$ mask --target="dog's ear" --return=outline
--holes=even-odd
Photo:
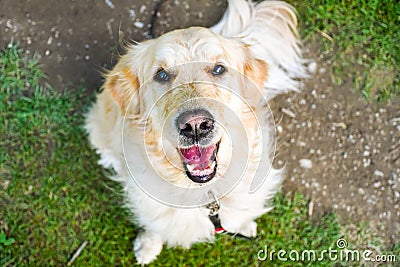
[[[267,79],[268,73],[267,63],[263,60],[257,59],[251,56],[247,56],[248,60],[246,62],[244,66],[244,75],[245,75],[247,79],[251,80],[257,88],[261,90],[262,89],[264,84]]]
[[[245,77],[245,85],[242,89],[242,95],[248,102],[248,103],[254,107],[258,106],[262,101],[264,83],[266,82],[268,75],[268,67],[266,62],[262,60],[255,58],[249,50],[245,46],[246,52],[246,57],[245,62],[243,68],[243,73]]]
[[[140,84],[137,76],[129,65],[127,60],[127,56],[122,56],[117,65],[109,73],[105,75],[106,80],[104,86],[104,90],[108,91],[108,92],[120,107],[123,114],[128,113],[134,114],[136,115],[140,113],[139,90]]]

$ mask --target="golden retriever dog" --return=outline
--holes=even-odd
[[[139,264],[148,264],[156,258],[164,245],[188,248],[196,242],[213,241],[215,233],[223,232],[250,237],[256,236],[257,226],[255,219],[271,209],[269,201],[280,188],[284,171],[272,168],[274,148],[274,126],[267,102],[278,94],[299,89],[299,79],[307,76],[297,34],[297,19],[293,8],[282,1],[265,1],[257,4],[243,0],[229,0],[228,8],[220,22],[211,28],[194,27],[172,31],[157,38],[130,46],[114,68],[107,75],[102,91],[88,114],[85,126],[91,143],[100,155],[99,165],[114,169],[116,174],[111,178],[121,183],[123,187],[127,206],[131,210],[135,223],[142,228],[134,242],[134,253]]]

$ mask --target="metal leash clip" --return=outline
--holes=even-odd
[[[210,210],[210,212],[209,216],[213,216],[217,215],[220,208],[220,204],[218,198],[214,195],[215,194],[211,192],[213,191],[209,191],[208,193],[214,200],[205,206]]]

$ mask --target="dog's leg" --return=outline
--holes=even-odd
[[[239,234],[243,235],[247,237],[256,237],[257,233],[257,223],[253,221],[251,221],[241,227],[239,231]]]
[[[148,264],[154,260],[160,253],[163,247],[163,243],[161,237],[157,234],[153,232],[149,231],[142,231],[137,237],[134,242],[134,251],[138,264],[145,265],[143,264]]]
[[[238,222],[231,218],[229,221],[222,224],[225,230],[231,233],[235,233],[240,234],[249,238],[256,237],[257,233],[257,223],[253,221],[247,221],[241,224],[235,223]]]

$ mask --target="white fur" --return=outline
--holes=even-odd
[[[179,208],[167,205],[154,199],[144,192],[131,178],[126,163],[144,162],[138,167],[145,176],[152,163],[163,167],[163,171],[173,173],[177,171],[166,163],[165,158],[156,156],[158,140],[162,140],[157,129],[161,128],[158,121],[163,122],[162,112],[157,113],[158,120],[151,120],[154,132],[153,153],[145,151],[139,144],[143,143],[141,115],[138,110],[143,110],[152,98],[150,94],[151,84],[141,91],[130,94],[124,91],[133,101],[126,110],[131,113],[124,124],[124,113],[121,109],[121,95],[124,88],[129,91],[137,83],[142,84],[148,77],[144,76],[154,67],[153,57],[166,54],[169,60],[178,63],[187,57],[183,52],[172,48],[174,37],[184,33],[190,35],[188,40],[209,45],[215,43],[212,51],[202,51],[200,61],[204,61],[216,51],[222,50],[219,37],[199,28],[193,28],[186,31],[176,31],[158,39],[172,49],[160,52],[152,40],[129,48],[127,55],[123,57],[113,71],[108,75],[104,91],[99,95],[96,103],[87,115],[86,128],[91,142],[101,156],[99,163],[106,168],[114,168],[118,175],[111,178],[122,184],[126,198],[126,206],[133,212],[136,223],[144,229],[134,241],[134,251],[139,264],[147,264],[154,260],[160,252],[163,244],[188,248],[195,242],[214,241],[214,227],[209,218],[209,210],[204,206],[192,208]],[[307,76],[302,63],[296,29],[296,17],[292,7],[281,1],[267,1],[255,4],[241,0],[229,0],[229,7],[221,21],[210,29],[228,38],[224,45],[227,51],[243,51],[242,47],[250,48],[252,56],[267,63],[268,67],[268,77],[264,85],[264,92],[268,100],[279,93],[298,90],[299,83],[295,79]],[[263,139],[255,129],[256,122],[242,111],[245,107],[238,105],[233,98],[229,105],[237,107],[239,115],[249,126],[248,133],[250,145],[249,156],[251,160],[242,180],[226,195],[221,198],[219,215],[223,227],[230,232],[252,237],[256,235],[257,225],[254,220],[272,208],[266,206],[266,200],[270,200],[279,189],[283,178],[283,170],[265,170],[267,178],[253,194],[249,192],[250,184],[258,166],[255,162],[260,159],[262,141],[269,144],[264,146],[271,150],[273,146],[272,138]],[[219,153],[222,168],[229,156],[223,154],[229,151],[228,143],[222,143]],[[125,146],[130,151],[124,159],[122,133],[122,129],[128,129]],[[183,172],[173,177],[187,185],[193,186]],[[232,54],[231,58],[245,65],[246,56]],[[272,135],[273,125],[267,125],[266,134]],[[270,152],[264,165],[271,165],[272,159]],[[219,172],[218,179],[230,179]],[[267,112],[259,108],[258,113],[267,116]],[[218,194],[220,189],[216,185],[212,190]],[[233,131],[236,126],[231,124]],[[172,146],[169,152],[174,151]],[[176,56],[171,58],[171,53]]]
[[[135,240],[134,243],[134,250],[137,261],[140,264],[148,264],[156,258],[161,251],[163,246],[163,243],[161,237],[157,234],[153,232],[147,231],[145,232],[141,232]]]
[[[300,42],[298,38],[297,27],[297,20],[294,8],[285,2],[279,1],[265,1],[255,4],[250,1],[238,0],[228,0],[228,8],[220,22],[211,28],[213,31],[226,37],[238,38],[245,43],[249,45],[256,57],[263,60],[269,64],[269,77],[264,86],[264,93],[269,100],[278,94],[290,91],[298,91],[301,84],[297,79],[308,77],[307,72],[304,66],[305,61],[301,56]]]

